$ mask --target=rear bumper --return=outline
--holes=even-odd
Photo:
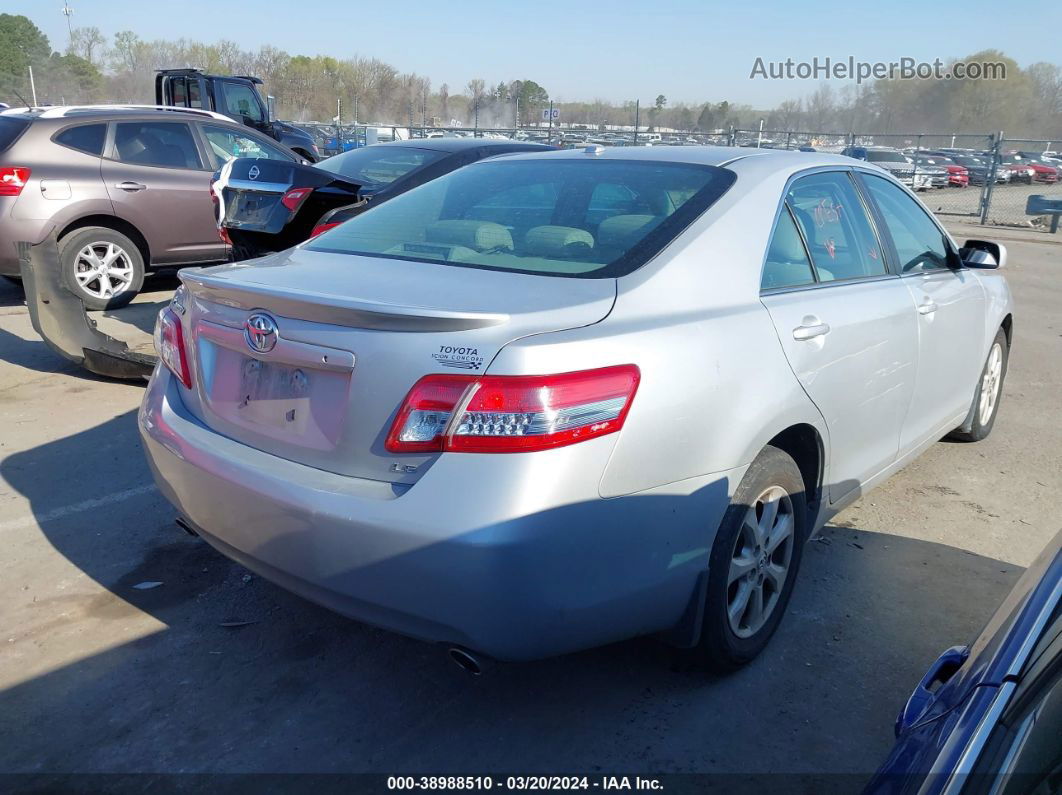
[[[744,468],[618,498],[600,499],[596,488],[613,443],[609,436],[545,453],[499,455],[443,454],[412,488],[336,475],[268,455],[215,433],[184,412],[176,379],[161,369],[151,381],[140,412],[140,427],[149,462],[162,492],[217,550],[287,589],[358,620],[432,642],[461,645],[502,660],[522,660],[550,656],[675,627],[685,616],[720,520]],[[545,463],[538,476],[527,479],[527,454]]]

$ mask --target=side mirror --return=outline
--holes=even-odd
[[[1001,244],[989,241],[969,239],[964,244],[959,253],[964,265],[971,268],[986,269],[997,269],[1005,266],[1007,258],[1006,248]]]

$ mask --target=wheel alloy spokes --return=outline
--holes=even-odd
[[[727,589],[727,614],[731,628],[738,637],[748,637],[760,630],[772,613],[778,602],[787,577],[793,546],[795,523],[791,498],[782,487],[773,486],[764,490],[747,510],[739,528],[729,567]]]
[[[81,287],[88,293],[98,298],[107,299],[125,291],[131,284],[133,279],[133,268],[128,256],[122,248],[113,243],[95,243],[84,247],[78,254],[75,264],[75,277]]]
[[[1002,347],[998,344],[994,344],[990,353],[981,384],[979,407],[979,419],[982,426],[987,425],[993,414],[998,398],[1002,374]]]

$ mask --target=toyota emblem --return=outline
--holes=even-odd
[[[256,165],[252,165],[248,172],[248,177],[252,180],[256,180],[260,173],[259,167]]]
[[[267,353],[275,347],[278,339],[278,329],[275,321],[268,315],[261,313],[256,313],[249,316],[244,324],[246,342],[251,350],[258,353]]]

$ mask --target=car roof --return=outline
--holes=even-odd
[[[446,152],[460,151],[473,148],[524,148],[528,151],[540,151],[553,150],[549,146],[533,143],[512,140],[460,137],[450,138],[421,138],[382,143],[377,145],[392,147],[407,147]]]
[[[811,153],[792,150],[783,150],[712,146],[605,147],[591,145],[587,147],[545,152],[513,153],[505,157],[505,161],[551,158],[562,159],[592,159],[655,162],[716,166],[726,166],[737,161],[755,158],[758,163],[777,166],[779,170],[800,169],[822,165],[851,166],[859,161],[837,154],[818,152]]]
[[[0,116],[13,117],[30,121],[42,120],[103,119],[134,116],[161,118],[172,115],[186,119],[194,118],[233,123],[232,119],[216,112],[200,109],[150,105],[82,105],[78,106],[54,106],[11,108],[0,112]]]

